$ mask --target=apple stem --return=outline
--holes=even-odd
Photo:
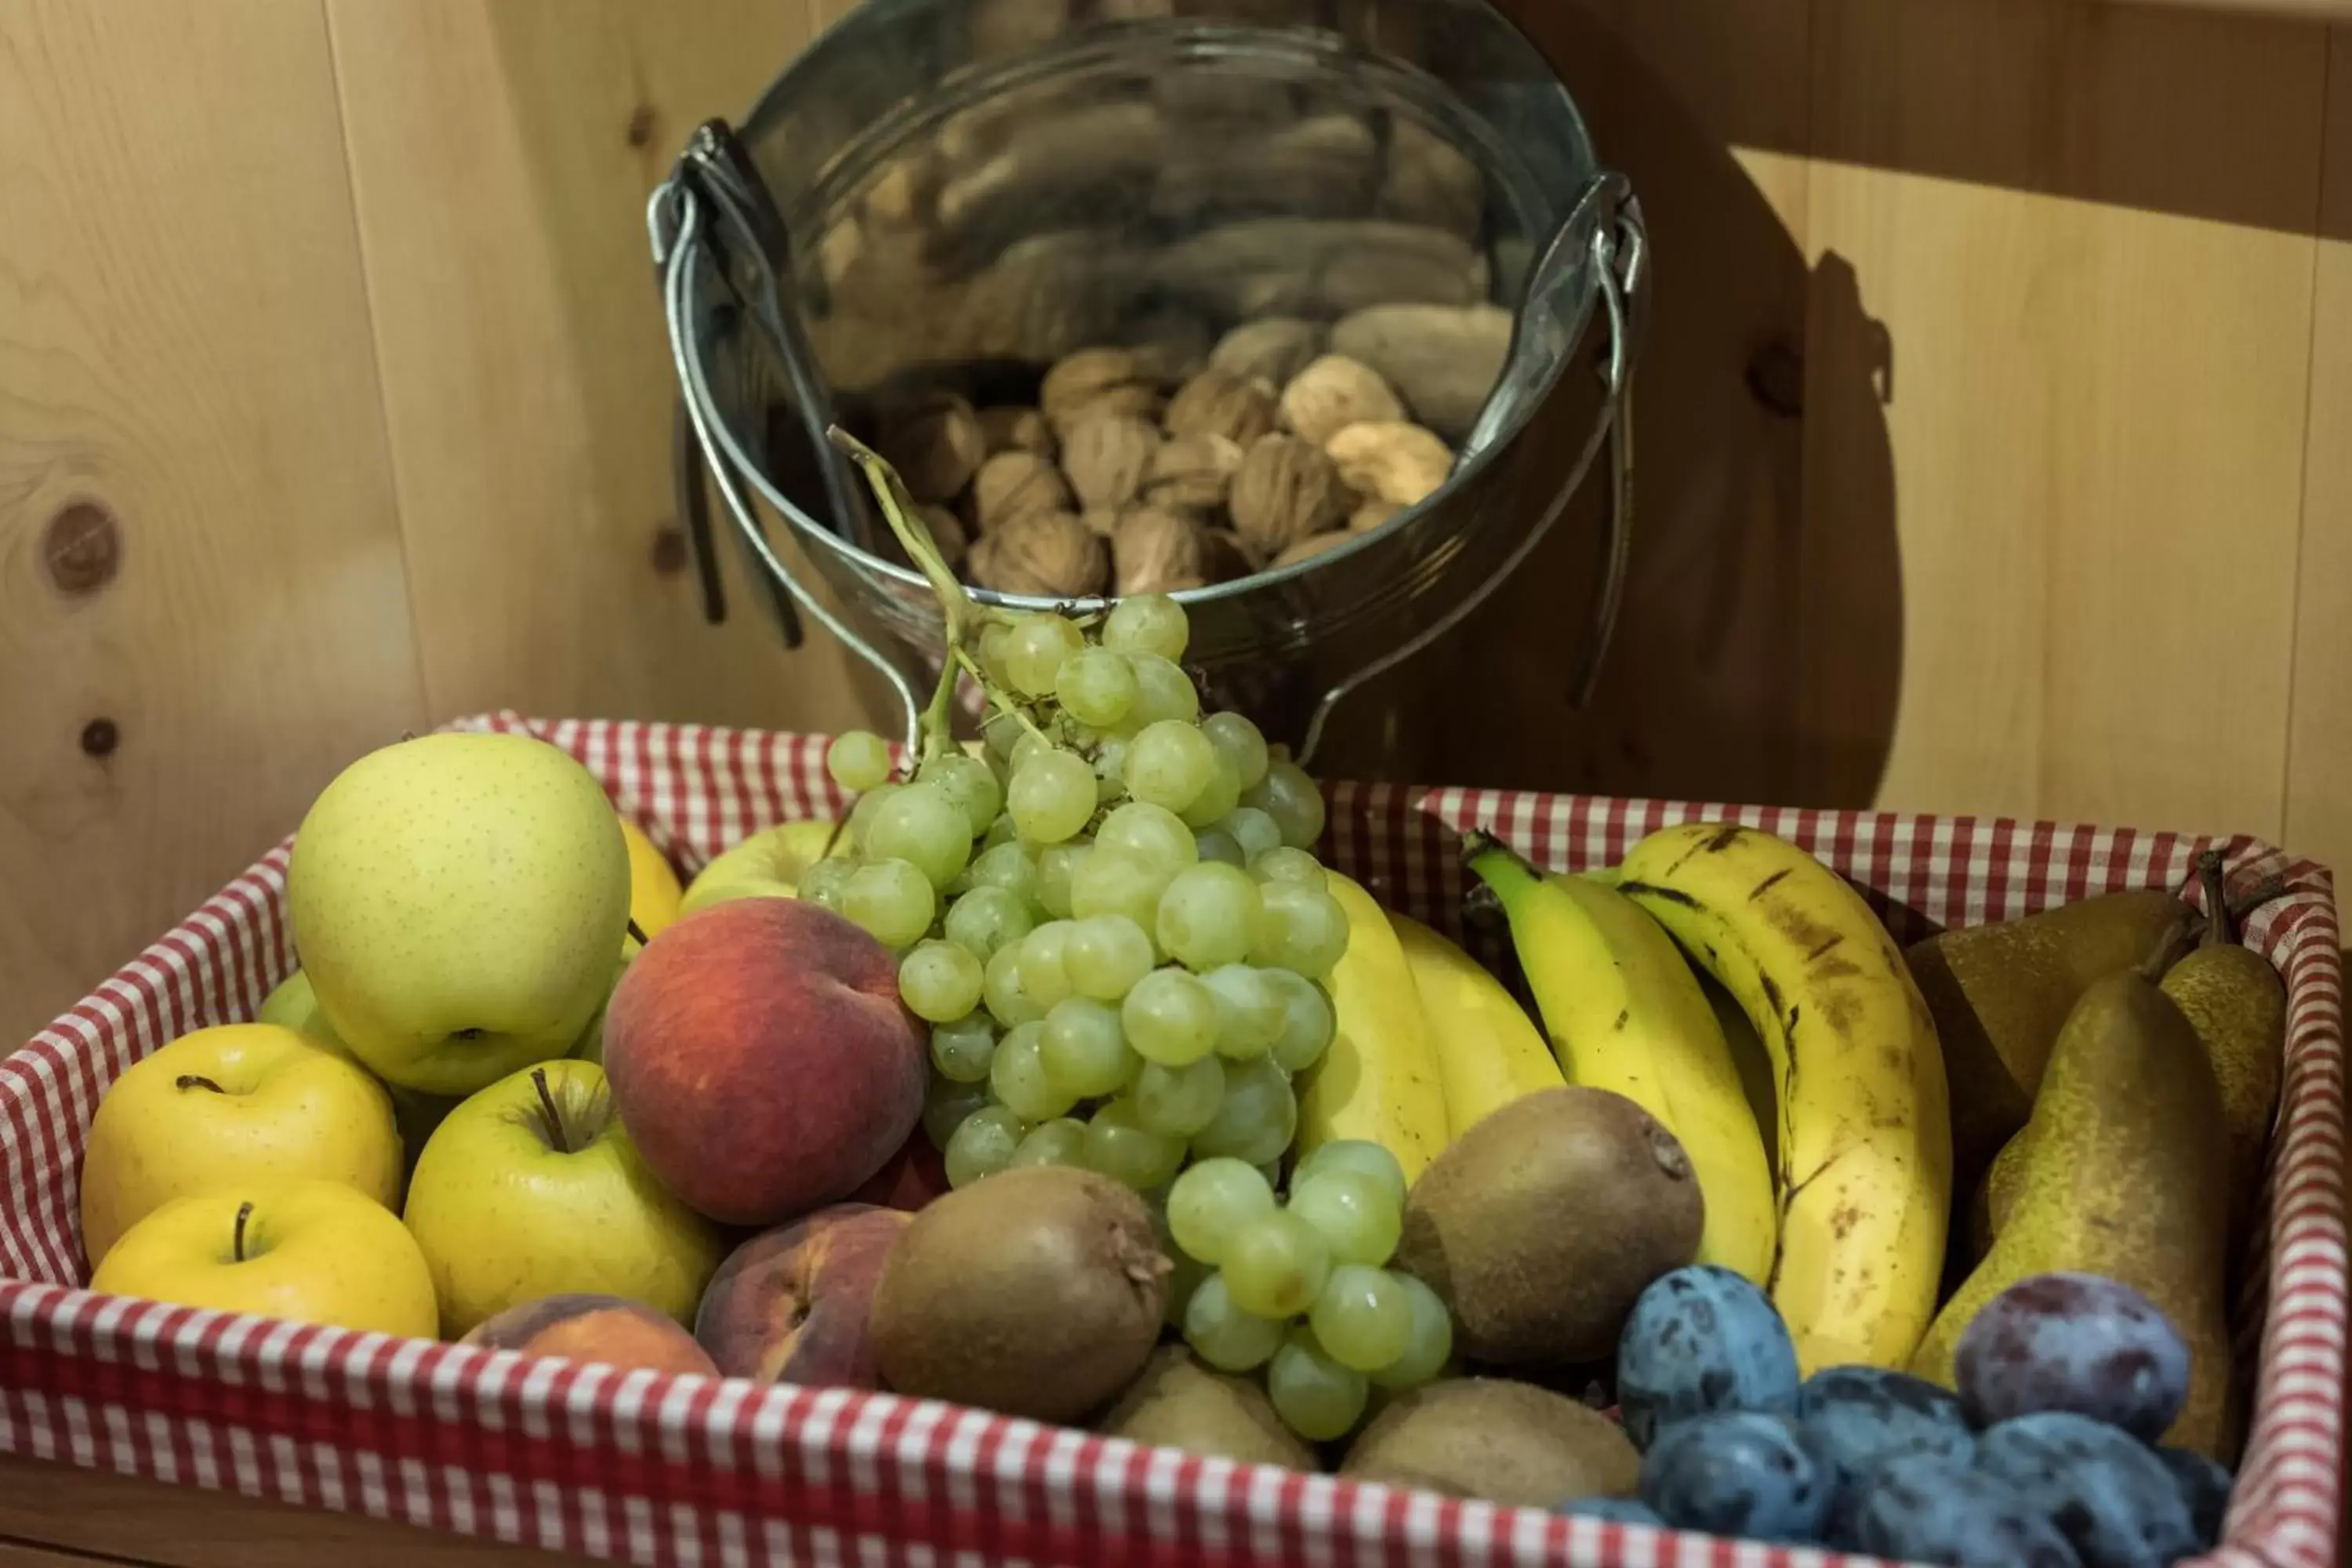
[[[532,1080],[538,1091],[551,1142],[558,1152],[568,1153],[572,1152],[562,1115],[553,1097],[543,1067],[532,1069]]]
[[[182,1090],[201,1088],[217,1094],[226,1092],[222,1087],[209,1078],[193,1074],[182,1074],[175,1080],[175,1087]]]
[[[245,1240],[247,1223],[255,1206],[251,1201],[240,1203],[235,1220],[233,1237],[233,1254],[235,1261],[241,1262],[245,1260]]]

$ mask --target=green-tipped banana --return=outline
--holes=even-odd
[[[1474,845],[1469,868],[1496,893],[1508,919],[1515,946],[1562,1072],[1570,1084],[1611,1090],[1636,1102],[1676,1135],[1698,1177],[1706,1214],[1698,1261],[1722,1266],[1760,1285],[1769,1278],[1775,1249],[1777,1205],[1763,1143],[1715,1011],[1672,940],[1643,910],[1615,891],[1585,878],[1540,876],[1503,845],[1485,838]]]

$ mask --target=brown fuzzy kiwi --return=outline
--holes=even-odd
[[[1694,1260],[1705,1214],[1698,1183],[1679,1141],[1635,1102],[1606,1090],[1569,1086],[1521,1098],[1481,1120],[1429,1166],[1408,1193],[1396,1266],[1427,1282],[1454,1312],[1457,1347],[1471,1360],[1509,1368],[1606,1359],[1641,1290],[1661,1275]]]
[[[1160,1335],[1171,1265],[1156,1241],[1149,1209],[1130,1188],[1093,1173],[1067,1167],[1033,1167],[1004,1172],[944,1195],[922,1209],[890,1249],[871,1305],[870,1330],[878,1368],[890,1388],[1046,1421],[1075,1422],[1118,1394],[1142,1367]]]
[[[1500,1379],[1465,1378],[1434,1382],[1394,1398],[1350,1445],[1339,1473],[1349,1479],[1422,1488],[1500,1504],[1549,1508],[1580,1497],[1632,1495],[1641,1468],[1639,1454],[1616,1423],[1577,1401],[1530,1384]]]
[[[1314,1452],[1286,1427],[1256,1379],[1219,1373],[1198,1363],[1185,1347],[1171,1344],[1154,1352],[1144,1370],[1096,1427],[1104,1435],[1248,1463],[1262,1463],[1310,1472],[1318,1468]]]

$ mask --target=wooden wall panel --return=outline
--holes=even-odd
[[[193,7],[167,0],[0,0],[0,1038],[19,1038],[66,1005],[294,826],[311,795],[349,756],[425,721],[326,30],[316,4],[230,0]],[[120,574],[106,581],[97,555],[57,555],[53,522],[77,500],[114,520]]]

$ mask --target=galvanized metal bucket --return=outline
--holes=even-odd
[[[1193,626],[1188,661],[1213,700],[1243,710],[1307,759],[1347,695],[1456,626],[1531,554],[1607,445],[1612,476],[1598,588],[1563,678],[1580,702],[1598,674],[1616,617],[1629,537],[1632,462],[1626,407],[1646,299],[1645,233],[1627,181],[1599,164],[1578,108],[1537,50],[1484,0],[868,0],[781,75],[737,132],[719,121],[702,127],[648,209],[682,395],[678,437],[681,489],[713,605],[719,589],[698,457],[798,641],[798,611],[814,616],[885,676],[913,721],[940,665],[941,617],[920,575],[901,562],[825,430],[917,376],[1034,377],[1055,359],[1097,342],[1148,342],[1173,317],[1217,330],[1266,308],[1326,319],[1381,302],[1492,303],[1508,312],[1508,346],[1489,394],[1457,412],[1457,463],[1440,490],[1346,544],[1286,568],[1179,594]],[[1597,314],[1601,320],[1599,396],[1567,375]],[[914,237],[894,229],[919,187],[930,222]],[[1423,178],[1402,162],[1408,151],[1454,177]],[[974,590],[986,603],[1044,608],[1048,602]]]

